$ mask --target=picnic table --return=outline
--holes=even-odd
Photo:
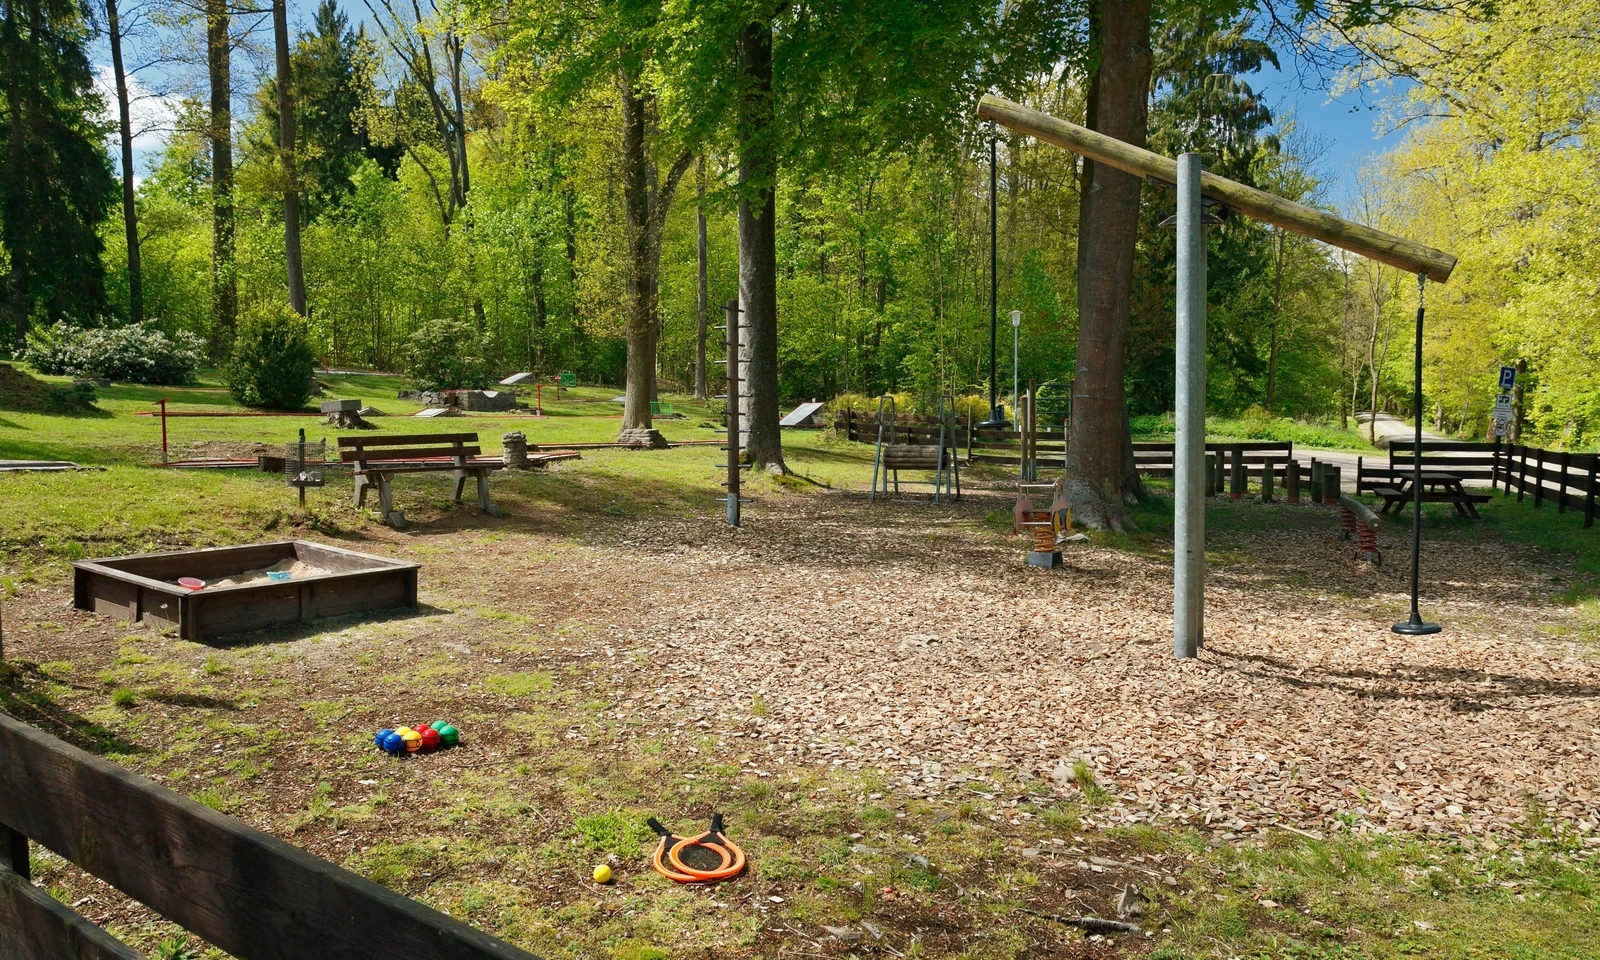
[[[1421,501],[1425,503],[1452,503],[1459,515],[1481,521],[1476,504],[1488,502],[1492,496],[1488,494],[1469,493],[1464,489],[1463,478],[1456,474],[1445,472],[1427,471],[1420,474],[1422,490]],[[1392,509],[1397,515],[1415,499],[1411,476],[1403,476],[1396,487],[1373,487],[1373,493],[1385,501],[1379,513],[1389,513]]]

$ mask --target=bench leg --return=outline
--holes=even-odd
[[[358,510],[363,507],[365,499],[370,482],[366,475],[357,475],[355,478],[355,505]]]
[[[392,494],[390,481],[388,476],[384,474],[379,474],[377,480],[379,495],[380,513],[383,520],[388,521],[392,511]]]
[[[453,500],[458,503],[462,501],[467,476],[466,471],[459,469],[453,472],[454,482]]]
[[[483,470],[477,473],[478,506],[487,514],[497,517],[504,516],[504,512],[489,501],[489,471]]]

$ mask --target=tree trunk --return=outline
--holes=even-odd
[[[1067,492],[1075,517],[1090,528],[1124,530],[1128,524],[1123,487],[1129,471],[1124,372],[1141,183],[1137,177],[1084,160],[1079,233],[1079,328],[1073,409],[1073,439],[1067,461]],[[1152,66],[1150,43],[1151,0],[1097,0],[1091,12],[1091,44],[1098,49],[1098,65],[1090,79],[1087,122],[1091,129],[1138,146],[1145,144],[1149,85]]]
[[[307,313],[301,255],[301,231],[299,201],[295,156],[295,125],[286,6],[286,0],[274,0],[272,8],[276,54],[277,101],[279,117],[280,153],[283,168],[284,192],[285,257],[288,289],[291,308],[303,318]]]
[[[654,311],[649,235],[650,203],[645,165],[650,162],[646,150],[646,93],[636,87],[636,79],[624,67],[618,74],[623,119],[622,158],[623,203],[627,235],[628,266],[626,282],[628,315],[626,329],[627,353],[625,395],[622,431],[651,428],[650,404],[655,384]]]
[[[235,267],[235,214],[233,200],[231,121],[231,44],[229,15],[226,0],[207,0],[207,46],[210,104],[208,127],[212,173],[212,244],[211,267],[212,293],[212,340],[214,354],[222,356],[231,344],[237,317],[237,279]]]
[[[738,105],[739,176],[740,192],[738,215],[740,297],[748,349],[747,383],[740,385],[749,398],[746,445],[753,465],[773,473],[786,472],[781,449],[778,371],[776,281],[775,188],[777,168],[772,129],[774,114],[772,25],[752,22],[744,26],[739,41],[739,60],[745,91]]]
[[[123,208],[126,238],[130,317],[135,324],[143,321],[142,284],[134,178],[132,139],[128,91],[122,53],[120,25],[116,0],[106,0],[108,39],[110,47],[119,114],[123,193]]]
[[[702,154],[697,163],[697,331],[695,362],[695,400],[703,402],[708,398],[706,359],[706,346],[708,327],[708,262],[707,222],[704,208],[705,198],[705,160]]]
[[[21,68],[14,62],[21,49],[20,15],[14,3],[9,0],[5,3],[4,32],[4,50],[7,58],[13,60],[13,68],[8,70],[9,132],[9,159],[13,170],[22,170],[25,160],[24,133],[26,129],[22,112]],[[15,333],[15,348],[19,354],[25,347],[30,320],[30,308],[27,287],[27,251],[20,246],[10,251],[10,279],[12,299],[10,305]],[[6,209],[0,212],[6,218],[16,218],[20,208],[13,203],[20,195],[20,191],[8,190]]]

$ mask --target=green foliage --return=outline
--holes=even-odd
[[[98,228],[113,200],[116,187],[106,147],[105,105],[95,88],[86,49],[93,26],[76,0],[8,0],[0,11],[0,140],[9,146],[0,155],[0,262],[23,267],[0,284],[0,296],[20,312],[24,324],[32,314],[55,320],[67,315],[90,316],[104,310],[104,277]],[[20,279],[22,290],[10,289],[14,279]]]
[[[29,333],[24,359],[42,374],[107,378],[122,382],[161,385],[180,385],[190,383],[203,358],[203,345],[199,338],[187,332],[179,332],[169,337],[151,322],[105,327],[84,327],[63,320],[45,328],[37,328]]]
[[[285,305],[260,305],[247,314],[239,329],[226,371],[226,378],[232,394],[242,405],[289,411],[303,407],[309,398],[313,356],[304,321]]]
[[[479,351],[480,338],[470,324],[460,320],[442,319],[421,324],[407,339],[404,370],[417,387],[424,390],[465,389],[489,388],[495,382],[488,363]]]

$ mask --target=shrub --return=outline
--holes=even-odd
[[[484,389],[494,385],[487,361],[477,351],[481,336],[472,325],[460,320],[442,319],[423,323],[406,339],[404,371],[420,390]]]
[[[313,354],[304,320],[285,306],[273,305],[249,313],[239,326],[225,375],[232,394],[242,405],[288,410],[304,407],[310,395]]]
[[[24,359],[40,373],[81,377],[98,376],[124,382],[158,385],[180,385],[190,383],[203,358],[204,345],[200,338],[188,332],[181,332],[168,336],[149,322],[115,327],[85,327],[66,321],[59,321],[49,327],[37,329],[29,334]]]

